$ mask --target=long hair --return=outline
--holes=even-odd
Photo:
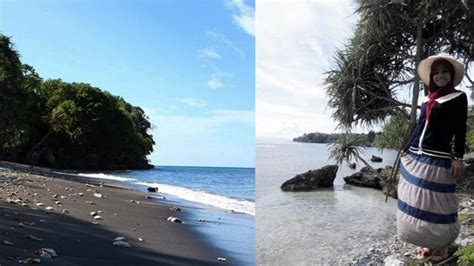
[[[446,65],[450,74],[451,74],[451,78],[449,82],[445,87],[446,88],[454,88],[454,78],[455,72],[454,68],[450,62],[444,59],[438,59],[432,63],[430,73],[430,77],[428,89],[430,93],[437,91],[439,88],[435,83],[433,79],[433,74],[435,69],[440,65]]]

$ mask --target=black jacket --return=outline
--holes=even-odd
[[[432,107],[428,123],[426,125],[426,102],[422,104],[421,111],[416,128],[408,144],[405,148],[405,151],[410,150],[414,152],[423,153],[440,157],[447,157],[462,158],[465,151],[466,128],[467,112],[467,95],[463,92],[455,92],[436,99],[436,104]],[[454,135],[454,148],[451,144]]]

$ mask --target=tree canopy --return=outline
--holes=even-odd
[[[121,98],[86,83],[68,83],[60,79],[43,81],[32,66],[21,63],[18,52],[14,50],[11,39],[0,34],[0,109],[0,129],[1,146],[0,150],[0,159],[24,162],[58,168],[93,169],[131,169],[151,167],[145,157],[153,151],[154,139],[148,132],[151,127],[149,119],[140,107],[133,106]]]
[[[417,64],[425,57],[442,52],[447,52],[458,58],[468,67],[468,63],[474,58],[474,42],[472,32],[472,9],[460,0],[446,1],[436,1],[424,0],[420,1],[408,0],[391,1],[387,0],[359,0],[357,12],[360,17],[353,36],[343,48],[335,53],[335,64],[326,74],[326,91],[329,98],[329,106],[334,109],[333,118],[338,121],[340,127],[349,130],[355,126],[361,124],[369,126],[386,121],[391,116],[407,116],[405,109],[409,109],[409,120],[412,125],[416,122],[416,113],[418,98],[420,91],[420,81],[416,72]],[[411,103],[403,102],[398,95],[411,89],[412,98]],[[467,80],[472,84],[472,79],[467,75]]]

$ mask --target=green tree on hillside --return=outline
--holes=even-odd
[[[10,38],[0,34],[0,160],[7,160],[30,163],[60,168],[101,169],[131,169],[151,167],[145,157],[153,151],[154,139],[148,132],[152,126],[141,107],[132,106],[123,99],[85,83],[67,83],[59,79],[43,81],[32,66],[21,63],[19,54],[14,48]]]

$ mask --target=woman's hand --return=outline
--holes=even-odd
[[[452,160],[452,165],[451,169],[453,176],[453,177],[457,179],[461,177],[463,173],[463,161],[461,160]]]

